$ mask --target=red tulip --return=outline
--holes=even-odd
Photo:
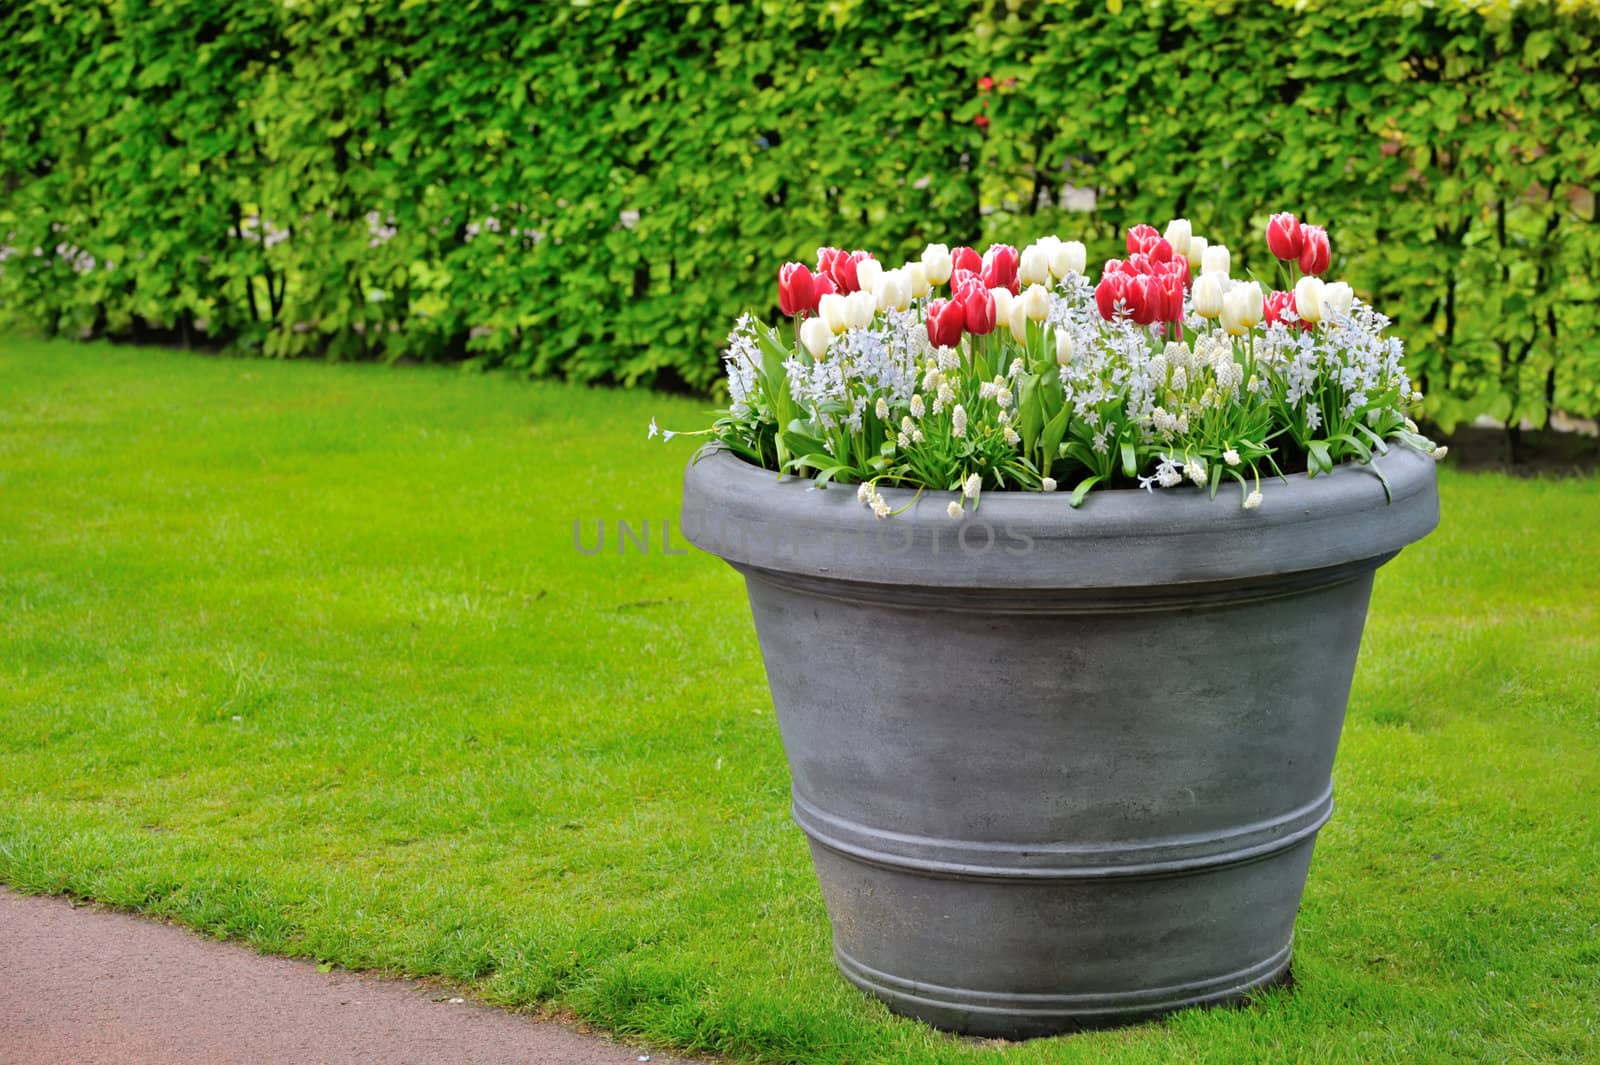
[[[961,305],[963,312],[963,323],[966,331],[974,335],[987,335],[995,329],[996,307],[994,297],[982,280],[970,279],[956,292],[955,301]]]
[[[1281,260],[1292,261],[1299,257],[1302,246],[1301,226],[1293,213],[1283,212],[1272,215],[1267,228],[1267,243],[1272,253]]]
[[[1151,261],[1148,255],[1142,252],[1135,252],[1122,262],[1122,272],[1129,276],[1147,275],[1151,269]]]
[[[1018,270],[1019,266],[1019,256],[1016,247],[1004,244],[996,244],[989,247],[983,256],[981,275],[986,288],[1007,288],[1015,295],[1019,290]]]
[[[960,343],[965,316],[964,308],[959,302],[938,298],[928,301],[925,322],[930,342],[934,347],[955,347]]]
[[[1159,281],[1147,275],[1129,278],[1125,288],[1124,297],[1135,323],[1141,325],[1149,325],[1158,320],[1162,302],[1162,296]]]
[[[1301,239],[1301,249],[1299,255],[1299,265],[1302,273],[1309,275],[1318,275],[1327,269],[1331,260],[1330,242],[1324,227],[1303,224],[1298,228]]]
[[[1293,293],[1285,291],[1273,291],[1266,296],[1264,306],[1264,320],[1269,325],[1283,321],[1284,311],[1296,311]]]
[[[1174,253],[1170,243],[1163,237],[1158,236],[1152,239],[1147,239],[1140,250],[1154,263],[1171,262]]]
[[[869,252],[858,250],[848,253],[836,252],[827,271],[832,278],[839,293],[848,295],[861,289],[856,270],[862,260],[874,258]]]
[[[783,315],[792,316],[816,311],[819,297],[816,292],[815,279],[808,267],[799,262],[790,262],[780,267],[779,280],[780,305]]]
[[[816,276],[831,276],[834,262],[840,255],[844,254],[840,249],[832,247],[819,247],[817,255],[817,261]]]
[[[1119,316],[1117,306],[1123,302],[1129,277],[1120,270],[1111,269],[1115,260],[1108,263],[1101,280],[1095,290],[1096,305],[1103,318],[1112,320]]]
[[[825,273],[818,273],[813,276],[813,281],[815,297],[813,308],[820,304],[821,296],[838,293],[838,289],[832,279]]]
[[[1158,238],[1162,235],[1154,227],[1147,224],[1139,224],[1127,230],[1126,241],[1127,251],[1131,254],[1142,251],[1145,241],[1152,238]]]
[[[972,247],[958,246],[952,253],[952,271],[965,270],[975,274],[980,274],[982,269],[982,258]]]
[[[1180,259],[1166,265],[1169,267],[1153,278],[1161,292],[1162,299],[1159,313],[1155,316],[1155,320],[1170,322],[1178,322],[1182,320],[1185,285],[1184,271],[1176,268],[1176,264],[1184,261]]]

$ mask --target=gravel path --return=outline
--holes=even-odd
[[[243,946],[202,939],[179,928],[141,918],[72,905],[61,899],[20,896],[0,889],[0,1063],[7,1065],[346,1065],[351,1062],[378,1065],[638,1065],[689,1065],[682,1060],[606,1042],[557,1023],[543,1022],[459,1001],[435,1001],[445,993],[411,983],[344,972],[322,973],[311,963],[260,955]]]

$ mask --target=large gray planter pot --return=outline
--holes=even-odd
[[[1434,461],[1399,447],[1378,461],[1394,493],[1390,504],[1376,475],[1358,466],[1267,485],[1265,505],[1247,512],[1230,489],[1213,501],[1197,489],[1095,492],[1074,512],[1060,495],[987,493],[978,512],[957,523],[944,512],[950,495],[930,494],[904,515],[877,521],[848,487],[819,491],[717,452],[690,463],[685,476],[684,535],[744,574],[793,782],[793,815],[809,838],[843,974],[894,1010],[961,1033],[1020,1038],[1137,1020],[1183,1007],[1232,1001],[1286,977],[1296,916],[1317,832],[1332,810],[1330,776],[1376,568],[1438,523]],[[912,494],[883,492],[896,508]]]

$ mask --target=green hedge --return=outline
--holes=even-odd
[[[266,354],[470,360],[587,380],[711,385],[722,335],[742,307],[770,308],[779,260],[810,257],[821,242],[910,254],[926,241],[1021,240],[1050,230],[1109,255],[1126,223],[1187,215],[1200,233],[1227,240],[1245,266],[1263,267],[1266,214],[1283,208],[1330,227],[1340,273],[1394,314],[1440,422],[1484,412],[1542,422],[1549,407],[1600,414],[1599,238],[1593,190],[1600,187],[1600,18],[1545,2],[1484,8],[1384,4],[1291,10],[1263,3],[933,3],[922,0],[699,4],[617,3],[187,2],[22,2],[0,13],[0,315],[51,330],[225,344]]]

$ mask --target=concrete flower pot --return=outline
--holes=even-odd
[[[948,496],[928,495],[901,516],[877,521],[847,487],[818,491],[717,451],[688,466],[682,519],[686,537],[744,574],[793,781],[793,815],[808,836],[844,976],[897,1011],[961,1033],[1020,1038],[1143,1019],[1184,1007],[1233,1001],[1287,976],[1295,920],[1317,831],[1332,812],[1330,776],[1376,568],[1436,527],[1438,507],[1433,460],[1399,447],[1377,461],[1393,491],[1390,503],[1375,473],[1357,466],[1268,485],[1263,507],[1246,512],[1231,489],[1212,500],[1196,489],[1094,492],[1076,512],[1058,495],[990,492],[963,522],[946,516]],[[882,493],[897,508],[912,494]]]

